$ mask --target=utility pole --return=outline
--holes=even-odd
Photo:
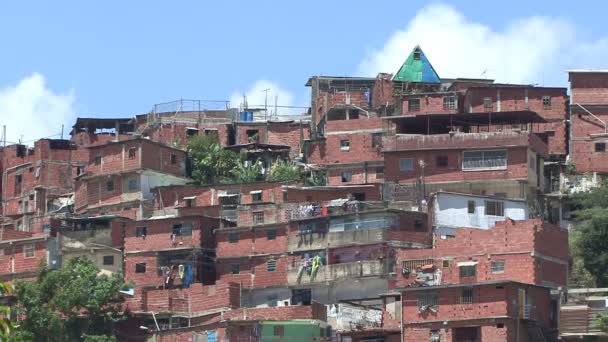
[[[63,141],[64,135],[64,124],[62,124],[61,127],[61,138]]]
[[[268,120],[267,109],[268,92],[270,89],[271,88],[267,88],[262,91],[263,92],[265,92],[265,120]]]

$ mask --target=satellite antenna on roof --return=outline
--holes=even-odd
[[[487,78],[487,73],[488,69],[485,69],[481,74],[482,77]]]

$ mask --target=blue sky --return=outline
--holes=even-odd
[[[584,6],[582,1],[558,4],[554,1],[472,1],[450,2],[376,1],[372,2],[304,1],[174,1],[106,1],[93,3],[88,1],[14,1],[0,3],[0,124],[7,124],[11,139],[23,133],[25,141],[54,131],[62,120],[71,125],[74,116],[98,117],[129,116],[148,111],[154,103],[183,98],[210,99],[228,99],[249,90],[258,101],[261,86],[270,86],[284,104],[307,105],[309,100],[304,84],[309,76],[317,74],[338,75],[374,74],[379,71],[395,72],[397,63],[406,57],[415,44],[419,42],[441,76],[459,76],[480,77],[482,68],[492,77],[504,81],[567,86],[566,68],[599,68],[608,48],[607,35],[602,14],[606,8],[601,3]],[[495,66],[489,59],[501,60]]]

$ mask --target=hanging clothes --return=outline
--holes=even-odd
[[[317,255],[313,258],[312,262],[312,266],[310,278],[311,282],[314,281],[315,278],[318,270],[321,264],[321,259],[319,255]]]
[[[194,275],[193,274],[193,268],[192,264],[189,263],[185,265],[184,270],[183,287],[185,288],[189,288],[191,283],[193,282]]]
[[[183,264],[180,264],[178,267],[178,272],[179,278],[183,280],[184,278],[185,268]]]

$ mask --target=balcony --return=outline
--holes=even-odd
[[[302,220],[318,217],[332,216],[341,215],[361,213],[383,209],[385,208],[382,202],[366,201],[367,202],[353,200],[341,199],[335,199],[337,200],[315,202],[295,203],[285,203],[281,205],[285,221]]]
[[[311,305],[298,305],[277,307],[257,308],[241,308],[228,311],[223,315],[223,319],[228,320],[274,320],[278,319],[287,320],[299,319],[318,320],[325,322],[327,321],[327,309],[325,305],[313,301]]]
[[[383,144],[384,152],[406,151],[429,150],[458,149],[468,149],[481,148],[485,149],[494,148],[501,148],[519,146],[533,146],[545,155],[547,150],[547,145],[543,142],[536,135],[527,132],[511,131],[503,132],[477,133],[462,133],[458,132],[447,134],[421,135],[422,134],[400,134],[384,137]]]
[[[288,285],[319,283],[347,278],[374,277],[378,277],[387,275],[393,271],[393,260],[365,260],[357,262],[337,264],[325,265],[320,266],[316,274],[308,275],[301,265],[294,266],[288,270]]]
[[[227,308],[235,308],[239,306],[240,296],[240,292],[239,285],[234,283],[211,285],[205,285],[198,283],[194,283],[190,288],[180,289],[164,289],[144,290],[141,307],[143,311],[149,311],[159,313],[170,312],[185,315],[192,315],[198,313]]]
[[[359,229],[355,230],[338,232],[332,232],[324,234],[314,232],[310,234],[302,233],[294,237],[289,237],[288,242],[288,251],[293,252],[311,250],[322,249],[330,247],[335,247],[351,245],[361,245],[385,242],[389,238],[388,229]]]

